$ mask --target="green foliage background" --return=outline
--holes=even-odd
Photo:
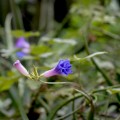
[[[68,13],[61,23],[55,22],[53,14],[54,12],[52,7],[48,8],[54,1],[48,1],[44,4],[44,0],[40,0],[43,2],[24,0],[1,0],[0,7],[1,12],[0,23],[0,94],[0,120],[63,120],[120,120],[120,99],[119,95],[120,91],[120,55],[120,15],[119,10],[111,9],[109,0],[76,0],[66,1],[70,4]],[[69,85],[65,84],[46,84],[42,83],[38,80],[30,80],[22,75],[13,67],[13,63],[18,59],[16,55],[15,43],[18,37],[23,37],[31,44],[31,51],[29,55],[21,59],[21,63],[25,66],[27,70],[31,72],[34,66],[37,66],[39,74],[54,67],[58,60],[63,59],[73,59],[75,54],[79,58],[83,58],[95,52],[106,51],[108,54],[99,55],[87,60],[77,60],[71,61],[73,72],[74,73],[66,77],[64,76],[56,76],[46,79],[41,78],[43,81],[52,82],[70,82],[74,83]],[[27,20],[31,27],[29,31],[25,30],[25,27],[23,23],[22,12],[24,6],[34,18]],[[79,91],[75,91],[74,88],[86,92],[83,94]],[[92,102],[94,105],[94,111],[91,106]],[[44,14],[47,8],[48,13]]]

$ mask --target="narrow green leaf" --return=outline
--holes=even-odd
[[[35,36],[36,37],[40,35],[40,32],[31,32],[33,31],[26,32],[22,30],[12,30],[12,35],[17,38],[22,37],[20,36],[26,37],[26,38]]]
[[[20,112],[22,119],[23,120],[29,120],[27,116],[23,107],[23,103],[22,105],[21,100],[19,96],[16,88],[15,87],[11,87],[10,91],[9,91],[11,96],[15,102],[17,106],[17,107]]]
[[[8,14],[5,20],[5,28],[6,40],[8,41],[6,41],[8,49],[12,49],[13,47],[13,40],[11,34],[11,23],[12,15],[10,14]]]
[[[74,95],[76,96],[72,97],[67,100],[62,102],[53,109],[50,113],[47,119],[48,120],[53,120],[57,112],[63,107],[72,101],[81,97],[83,96],[79,94],[80,95]]]
[[[98,55],[106,54],[108,52],[97,52],[95,53],[94,53],[84,58],[84,59],[88,59],[94,57]]]
[[[15,0],[10,0],[10,4],[13,16],[14,23],[14,27],[17,29],[24,29],[23,25],[22,16],[19,8],[15,2]]]
[[[120,88],[111,88],[113,89],[109,89],[106,91],[110,94],[113,94],[120,93]]]
[[[75,55],[73,56],[75,57],[71,58],[71,61],[75,61],[79,60],[77,61],[81,60],[85,60],[89,59],[98,55],[106,54],[108,52],[98,52],[91,54],[83,58],[80,58]]]

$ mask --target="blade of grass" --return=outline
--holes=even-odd
[[[64,106],[71,102],[72,101],[81,97],[83,96],[79,94],[80,95],[77,95],[68,99],[69,100],[64,101],[60,104],[55,107],[49,115],[47,119],[48,120],[53,120],[55,116],[59,109],[60,109]]]
[[[13,16],[14,23],[14,27],[17,29],[24,29],[23,24],[22,17],[19,7],[16,5],[15,0],[10,0],[10,4]]]
[[[6,16],[5,23],[5,31],[6,41],[7,47],[8,49],[12,49],[13,47],[13,42],[11,34],[11,22],[12,16],[13,15],[9,14]]]
[[[89,103],[91,108],[88,116],[88,120],[94,120],[94,115],[95,111],[93,101],[90,95],[85,92],[86,91],[75,89],[74,87],[74,90],[80,93],[87,99]]]
[[[91,19],[90,17],[88,24],[86,24],[84,31],[84,36],[82,37],[84,37],[86,52],[89,56],[90,54],[90,52],[88,44],[88,39],[89,31],[91,27]],[[108,85],[110,86],[114,85],[110,79],[107,75],[99,66],[94,59],[95,58],[91,58],[91,60],[93,64],[96,68],[101,74],[105,80]],[[120,96],[117,92],[116,97],[120,103]]]
[[[21,115],[22,119],[23,120],[29,120],[26,114],[21,101],[16,88],[13,86],[12,86],[9,91],[10,94],[14,102],[15,102],[18,109]]]
[[[5,20],[5,30],[6,42],[7,48],[12,51],[14,47],[13,42],[13,38],[11,34],[11,23],[12,15],[10,14],[8,14]],[[11,54],[11,59],[14,60],[15,59],[15,55],[13,54]]]

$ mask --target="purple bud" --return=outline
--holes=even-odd
[[[20,37],[17,41],[15,45],[17,47],[15,48],[20,48],[22,50],[16,53],[19,58],[21,58],[25,56],[29,53],[30,53],[30,44],[23,38],[25,37]]]
[[[23,66],[19,60],[17,60],[13,65],[20,73],[26,76],[29,76],[29,74],[25,67]]]
[[[47,71],[42,74],[42,76],[46,77],[50,77],[56,75],[66,75],[67,77],[67,75],[72,73],[71,67],[73,66],[71,65],[69,60],[60,60],[57,65],[57,66],[52,69]]]

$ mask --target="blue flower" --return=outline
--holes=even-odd
[[[69,60],[60,60],[58,64],[55,68],[55,71],[59,74],[63,75],[67,75],[72,73],[71,68],[72,67]]]
[[[28,55],[28,54],[30,51],[30,44],[23,38],[25,37],[20,37],[17,41],[15,45],[15,47],[20,49],[21,50],[16,53],[16,54],[18,58],[21,58],[27,55]]]
[[[16,54],[18,58],[22,58],[27,55],[26,53],[19,51],[20,52],[16,52]]]
[[[52,69],[47,71],[42,74],[42,76],[46,77],[50,77],[56,75],[66,75],[67,77],[67,75],[72,73],[71,67],[73,66],[71,65],[69,60],[65,59],[67,60],[60,60],[57,65],[57,66]]]

